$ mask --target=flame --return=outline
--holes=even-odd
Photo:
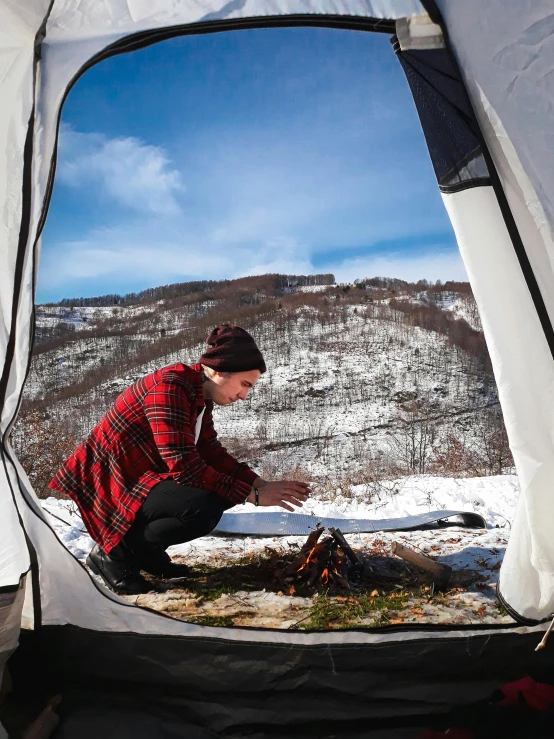
[[[324,568],[319,578],[319,582],[324,585],[328,584],[333,575],[335,575],[343,580],[344,578],[340,573],[339,569],[343,560],[342,551],[337,551],[337,556],[335,556],[334,561]],[[321,551],[321,544],[317,544],[312,547],[307,555],[305,560],[301,567],[297,570],[296,574],[297,576],[310,565],[316,562]]]
[[[298,572],[300,572],[303,570],[310,564],[314,561],[312,557],[313,553],[316,548],[315,545],[310,551],[303,565],[299,568]]]

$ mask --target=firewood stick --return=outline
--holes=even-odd
[[[393,542],[391,549],[393,554],[423,570],[430,573],[438,586],[445,587],[449,582],[452,571],[450,566],[439,563],[432,559],[405,546],[398,542]]]
[[[313,568],[311,575],[307,582],[307,587],[312,587],[319,579],[325,567],[320,565],[316,563]]]
[[[337,542],[348,558],[352,563],[356,565],[360,565],[360,560],[349,545],[340,529],[329,528],[330,533]]]
[[[321,535],[325,529],[325,527],[319,526],[312,531],[309,535],[307,540],[303,546],[301,550],[302,552],[311,550],[317,543]]]
[[[45,708],[28,728],[22,734],[23,739],[47,739],[51,736],[59,722],[59,717],[55,710],[61,701],[61,696],[56,696],[50,700]]]
[[[336,572],[332,572],[334,573],[331,573],[333,578],[338,584],[338,585],[344,589],[349,590],[350,588],[350,584],[348,580]]]
[[[301,550],[301,555],[283,570],[283,575],[286,576],[294,574],[305,565],[311,552],[313,552],[314,558],[324,547],[326,542],[319,542],[305,551]]]

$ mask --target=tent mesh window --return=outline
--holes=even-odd
[[[397,41],[393,40],[394,47],[404,71],[415,102],[439,186],[442,192],[455,192],[472,187],[490,184],[488,170],[483,155],[478,134],[478,125],[473,113],[463,84],[447,50],[443,49],[401,51]]]

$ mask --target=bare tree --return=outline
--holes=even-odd
[[[428,420],[423,414],[419,403],[415,400],[410,403],[405,404],[397,419],[399,426],[398,430],[391,435],[391,445],[394,455],[409,473],[422,474],[426,472],[436,438],[436,427],[434,422]]]

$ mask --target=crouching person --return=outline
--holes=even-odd
[[[224,406],[245,399],[266,368],[263,357],[250,334],[240,327],[224,325],[215,329],[207,339],[208,347],[196,365],[176,364],[162,368],[144,377],[124,391],[88,436],[65,462],[50,484],[50,488],[66,494],[76,502],[88,531],[96,543],[87,560],[88,567],[119,594],[138,594],[152,589],[140,571],[164,578],[186,577],[189,567],[172,561],[166,550],[169,546],[194,540],[213,531],[225,510],[247,501],[264,506],[278,505],[290,511],[304,503],[310,491],[304,483],[293,481],[264,481],[245,463],[239,463],[218,441],[212,418],[213,404]]]

